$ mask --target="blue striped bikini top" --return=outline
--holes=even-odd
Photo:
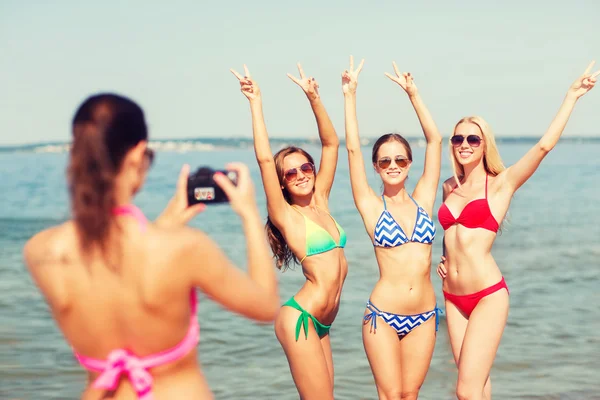
[[[400,246],[406,243],[411,242],[426,244],[432,244],[435,237],[436,230],[434,222],[423,208],[419,206],[409,193],[409,196],[417,207],[417,214],[413,232],[410,240],[388,210],[384,196],[382,194],[382,198],[384,205],[384,209],[376,224],[374,234],[374,246],[381,247],[395,247]]]

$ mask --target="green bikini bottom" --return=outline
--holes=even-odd
[[[317,334],[320,338],[328,334],[330,329],[331,325],[328,326],[321,323],[313,316],[301,307],[292,296],[283,306],[291,307],[301,312],[296,325],[296,341],[298,340],[300,333],[301,328],[304,327],[305,336],[306,340],[308,336],[308,318],[312,319],[313,324]]]

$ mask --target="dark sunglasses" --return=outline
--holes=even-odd
[[[148,148],[146,148],[144,154],[148,161],[148,166],[151,166],[153,163],[155,157],[155,153],[152,149]]]
[[[468,145],[472,147],[476,147],[480,146],[482,139],[482,138],[476,135],[468,135],[466,138]],[[462,135],[455,135],[451,137],[451,142],[454,147],[457,147],[463,144],[465,137]]]
[[[386,169],[390,167],[392,160],[390,157],[381,157],[377,162],[378,167],[381,169]],[[403,168],[404,168],[409,164],[409,160],[408,159],[398,155],[394,157],[394,161],[398,167]]]
[[[303,174],[308,175],[313,175],[315,171],[315,167],[313,163],[308,162],[303,164],[299,167],[293,168],[286,171],[285,170],[284,177],[287,182],[289,182],[294,181],[298,176],[298,170],[300,170]]]

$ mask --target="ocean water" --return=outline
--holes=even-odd
[[[600,140],[564,140],[556,147],[533,176],[515,196],[502,234],[498,238],[492,251],[510,287],[511,310],[492,373],[494,399],[600,399],[600,212]],[[0,399],[76,399],[84,386],[85,372],[79,367],[24,267],[21,253],[24,242],[38,231],[65,220],[69,214],[65,179],[66,145],[49,145],[0,148]],[[225,311],[201,295],[199,309],[201,332],[199,358],[216,399],[298,399],[286,360],[270,325],[258,325]],[[331,331],[336,380],[336,399],[377,399],[374,381],[362,346],[361,327],[364,305],[379,275],[372,246],[352,201],[346,154],[342,146],[335,183],[331,194],[332,214],[348,233],[347,253],[349,272],[343,292],[340,311]],[[181,164],[222,166],[229,161],[241,161],[250,165],[262,215],[267,217],[258,168],[248,139],[152,143],[158,153],[146,185],[135,201],[151,219],[157,216],[170,198]],[[191,224],[212,236],[238,264],[244,266],[245,248],[239,220],[226,205],[210,207]],[[434,355],[420,399],[453,399],[457,373],[452,358],[443,314]],[[500,140],[499,148],[506,164],[515,163],[534,143],[530,140]],[[295,293],[304,281],[300,268],[279,274],[282,302]],[[422,170],[424,147],[415,139],[414,162],[408,184],[412,190]],[[443,231],[438,223],[438,235],[433,246],[433,261],[439,260]],[[439,304],[443,304],[441,284],[432,266],[432,276]],[[312,140],[302,145],[318,159],[320,147]],[[442,178],[450,177],[448,153],[444,147]],[[380,188],[376,175],[369,170],[368,175],[373,188]],[[370,146],[364,146],[365,159],[369,160]],[[442,203],[439,189],[435,210]],[[275,142],[274,151],[285,142]]]

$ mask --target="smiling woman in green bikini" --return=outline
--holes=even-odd
[[[347,264],[343,249],[346,243],[346,236],[344,231],[328,212],[328,200],[336,169],[339,144],[339,139],[322,103],[318,91],[318,85],[314,78],[306,78],[299,64],[300,79],[287,75],[301,87],[307,96],[316,119],[322,146],[322,153],[318,175],[312,157],[305,151],[296,147],[287,147],[272,155],[263,116],[261,94],[257,84],[244,65],[245,77],[232,70],[240,82],[242,93],[249,99],[252,118],[255,152],[260,168],[267,200],[268,214],[267,231],[270,243],[279,268],[287,268],[292,261],[301,264],[307,282],[281,309],[275,323],[275,332],[286,354],[294,381],[302,399],[333,400],[333,365],[329,333],[330,328],[337,314],[343,284],[347,274]]]

